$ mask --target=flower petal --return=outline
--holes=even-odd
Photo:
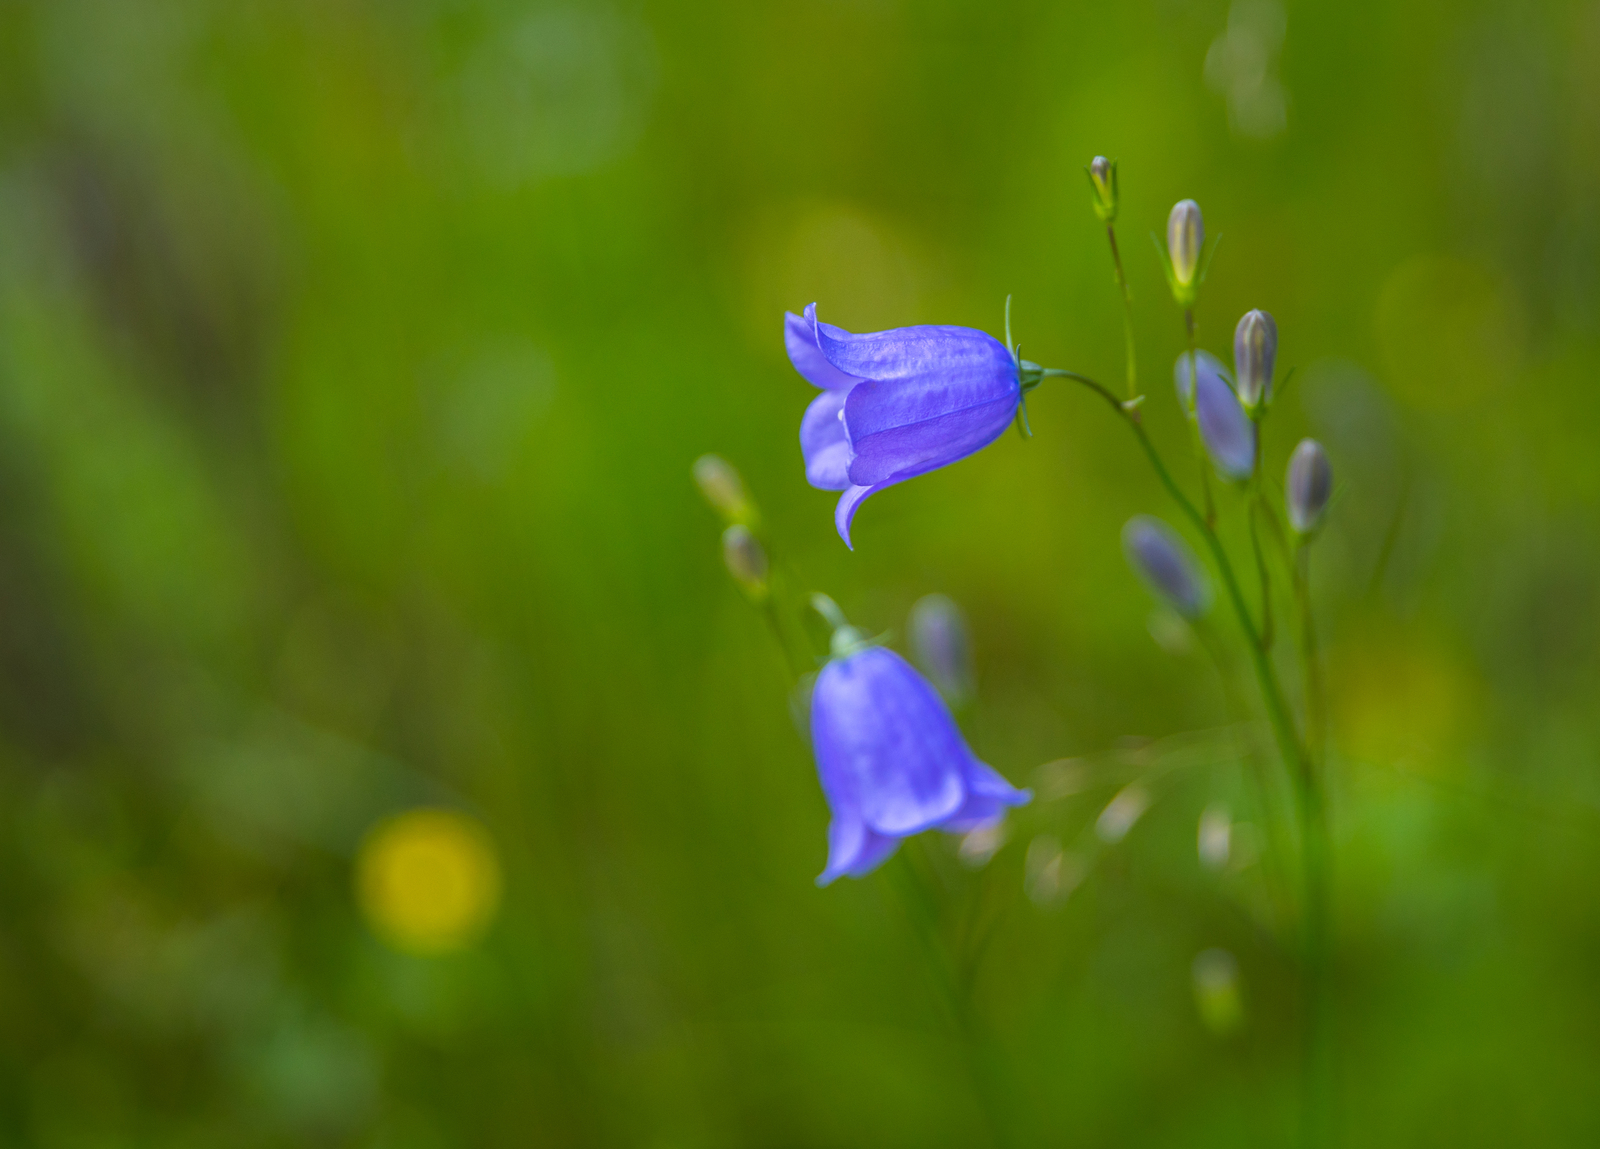
[[[807,314],[813,319],[816,343],[829,363],[848,376],[885,382],[915,379],[991,378],[1008,374],[1015,384],[1017,370],[1007,349],[989,334],[973,328],[945,325],[922,325],[857,335],[815,320],[814,304]],[[971,406],[972,399],[954,406]]]
[[[949,832],[964,833],[992,823],[1003,815],[1006,808],[1025,804],[1032,799],[1031,791],[1016,788],[989,766],[970,755],[966,769],[967,797],[962,806],[939,827]]]
[[[926,389],[914,395],[912,385],[865,383],[849,392],[845,406],[845,425],[853,444],[854,457],[848,468],[852,483],[881,485],[919,475],[960,460],[992,443],[1005,431],[1015,417],[1019,394],[1015,389],[980,404],[919,419],[918,415],[937,406],[937,398]]]
[[[898,846],[899,838],[880,834],[870,829],[857,817],[842,818],[836,815],[829,826],[829,855],[826,869],[816,880],[817,885],[825,886],[841,876],[861,877],[873,870],[891,855]]]
[[[809,405],[803,417],[800,432],[800,441],[806,464],[806,477],[811,486],[825,490],[846,490],[851,484],[847,474],[852,454],[841,416],[847,392],[840,390],[823,390]]]
[[[850,532],[854,516],[861,502],[881,488],[881,486],[861,485],[851,485],[844,492],[836,506],[835,519],[838,532],[848,548],[853,549]]]
[[[803,316],[785,312],[785,344],[792,365],[807,381],[822,389],[848,389],[859,381],[830,364],[818,345],[816,332],[818,324],[815,318],[815,302],[807,306]],[[844,336],[842,330],[824,325]]]
[[[820,778],[832,808],[857,814],[866,827],[884,835],[901,836],[936,826],[955,814],[967,796],[965,770],[971,755],[947,710],[932,689],[899,655],[880,647],[871,647],[829,664],[820,672],[813,692],[812,731]]]

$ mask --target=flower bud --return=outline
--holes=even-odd
[[[1238,396],[1248,410],[1253,410],[1265,400],[1270,400],[1277,345],[1276,323],[1268,312],[1257,309],[1244,314],[1236,328],[1234,346],[1235,374]]]
[[[1290,524],[1297,533],[1304,535],[1312,533],[1318,526],[1330,496],[1332,487],[1332,476],[1330,463],[1322,446],[1312,438],[1302,439],[1291,455],[1285,483],[1286,508]]]
[[[1198,824],[1197,841],[1197,850],[1200,862],[1209,869],[1220,870],[1226,867],[1230,858],[1233,826],[1231,812],[1225,804],[1214,802],[1203,810]]]
[[[969,636],[964,616],[955,602],[942,594],[931,594],[917,600],[910,613],[909,622],[910,642],[916,661],[939,691],[952,706],[959,706],[971,696],[973,680]]]
[[[1127,523],[1123,531],[1124,549],[1130,564],[1152,591],[1185,618],[1194,619],[1203,614],[1209,602],[1209,588],[1204,575],[1188,546],[1161,520],[1148,516],[1136,516]]]
[[[1189,289],[1193,287],[1204,240],[1204,231],[1202,215],[1198,204],[1190,198],[1175,204],[1169,216],[1167,231],[1168,251],[1173,278],[1178,288]]]
[[[748,496],[738,471],[724,459],[714,454],[706,454],[696,459],[692,469],[694,480],[709,504],[726,522],[753,525],[758,518],[755,508]]]
[[[1103,222],[1110,224],[1115,220],[1118,208],[1118,188],[1116,164],[1103,156],[1095,156],[1087,170],[1095,196],[1094,207],[1097,215]]]
[[[1190,411],[1193,392],[1192,376],[1196,363],[1192,363],[1190,352],[1184,352],[1177,359],[1174,370],[1174,379],[1175,387],[1181,406],[1186,413]],[[1202,377],[1212,376],[1221,382],[1224,369],[1220,359],[1208,352],[1202,350],[1196,352],[1192,358],[1197,361],[1197,367]]]
[[[1192,962],[1192,977],[1197,1010],[1206,1026],[1220,1036],[1236,1030],[1243,1020],[1243,1004],[1241,998],[1238,963],[1231,953],[1218,947],[1200,952]]]
[[[758,597],[765,594],[768,564],[764,550],[749,529],[737,523],[728,527],[723,534],[723,554],[725,563],[731,575],[747,593]]]
[[[1255,463],[1256,428],[1240,404],[1233,390],[1219,372],[1208,371],[1202,362],[1195,399],[1195,415],[1203,445],[1221,475],[1228,480],[1243,482],[1253,474]]]

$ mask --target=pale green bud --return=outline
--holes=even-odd
[[[1097,215],[1104,223],[1111,224],[1117,216],[1119,195],[1116,163],[1103,156],[1095,156],[1087,170],[1089,178],[1095,197],[1094,207]]]
[[[1204,239],[1204,229],[1201,211],[1197,203],[1190,198],[1175,204],[1169,216],[1167,231],[1168,252],[1174,281],[1179,288],[1190,289],[1194,286]]]
[[[728,527],[723,534],[723,557],[730,574],[749,594],[758,597],[765,595],[767,587],[768,563],[767,557],[759,542],[746,526],[737,523]]]
[[[706,454],[696,459],[692,469],[694,480],[709,504],[726,522],[755,525],[759,518],[754,505],[749,498],[738,471],[724,459],[714,454]]]

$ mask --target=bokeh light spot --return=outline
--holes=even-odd
[[[491,841],[480,824],[458,812],[427,808],[408,811],[379,824],[367,837],[360,850],[357,867],[357,893],[362,908],[377,934],[400,950],[418,954],[438,954],[466,948],[480,938],[497,911],[500,892],[500,870]]]

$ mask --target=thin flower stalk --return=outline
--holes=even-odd
[[[1322,781],[1296,725],[1260,628],[1251,613],[1235,571],[1215,529],[1213,516],[1203,514],[1177,484],[1141,423],[1131,418],[1119,400],[1103,385],[1085,375],[1060,369],[1045,369],[1044,376],[1070,379],[1085,385],[1106,400],[1134,434],[1162,485],[1205,540],[1241,629],[1275,739],[1295,785],[1301,826],[1302,876],[1304,895],[1304,1005],[1305,1011],[1306,1145],[1319,1144],[1328,1124],[1326,980],[1329,906],[1327,868],[1329,848]]]

